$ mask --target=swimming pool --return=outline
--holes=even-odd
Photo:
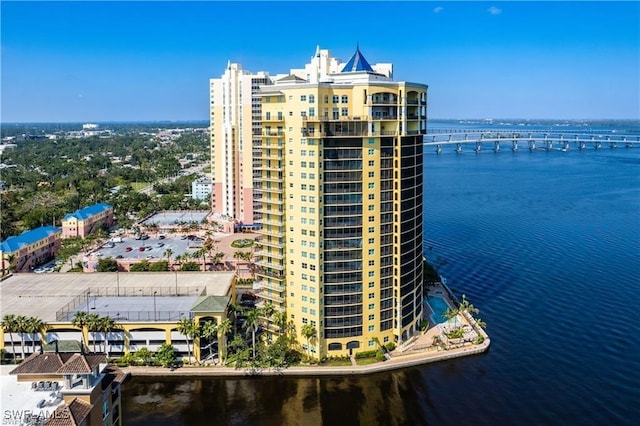
[[[450,307],[447,303],[442,297],[434,296],[427,296],[426,301],[429,305],[433,313],[430,317],[432,323],[437,324],[447,322],[447,321],[443,314]]]

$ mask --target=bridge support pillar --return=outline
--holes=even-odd
[[[513,152],[518,151],[518,144],[517,140],[513,140],[512,145],[512,150],[515,151]]]
[[[601,148],[601,146],[602,146],[600,141],[596,141],[595,144],[595,148],[596,150]]]
[[[456,153],[460,154],[461,152],[462,154],[462,145],[459,143],[458,142],[456,149]]]
[[[494,150],[495,152],[499,152],[500,150],[500,143],[499,141],[495,141],[494,144]]]
[[[545,140],[545,145],[547,150],[551,150],[553,149],[552,142],[553,141],[548,140],[546,142]]]
[[[568,151],[569,149],[569,143],[568,141],[564,141],[563,148],[564,151]]]
[[[529,149],[532,151],[536,150],[536,145],[535,140],[531,139],[530,141],[529,139]]]
[[[476,142],[475,147],[475,152],[478,153],[481,151],[481,144],[482,146],[481,142]]]
[[[436,145],[436,152],[437,154],[441,154],[442,152],[442,148],[440,144]]]

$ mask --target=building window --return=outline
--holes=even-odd
[[[370,189],[374,189],[375,185],[373,182],[369,182],[371,183],[368,183],[368,188]]]
[[[309,103],[315,103],[315,96],[312,94],[308,96],[308,99]]]
[[[348,96],[346,95],[342,95],[341,100],[342,103],[344,104],[348,103]]]
[[[311,117],[315,117],[315,109],[314,107],[310,107],[309,110],[308,115]]]
[[[341,111],[341,115],[344,117],[348,116],[348,108],[342,108]]]
[[[332,101],[334,102],[332,103],[338,103],[339,101],[339,96],[337,95],[333,95]]]
[[[368,307],[368,309],[373,310],[375,308],[375,304],[369,304]]]
[[[368,197],[369,200],[374,200],[375,198],[375,194],[369,194]]]
[[[373,211],[374,209],[374,205],[369,205],[368,207],[368,211]]]
[[[306,102],[306,95],[301,95],[300,100],[304,102],[305,100]]]
[[[370,325],[368,328],[368,331],[373,332],[375,330],[375,326],[374,325]]]
[[[369,271],[368,274],[369,277],[373,277],[375,276],[375,272],[373,271]]]
[[[368,263],[369,266],[373,266],[375,265],[375,261],[373,260],[369,260]]]
[[[374,222],[375,220],[375,216],[369,216],[368,219],[369,222]]]
[[[370,299],[374,299],[375,297],[375,293],[368,293],[368,298]]]
[[[375,165],[375,161],[373,160],[369,160],[368,163],[369,166],[372,167]]]

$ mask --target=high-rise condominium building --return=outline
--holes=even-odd
[[[358,48],[347,64],[342,64],[327,51],[318,49],[308,65],[259,90],[261,129],[258,164],[255,170],[256,194],[261,220],[256,287],[262,299],[273,303],[276,308],[285,312],[305,350],[317,357],[345,355],[352,351],[376,349],[376,341],[401,343],[414,334],[422,318],[423,291],[423,136],[427,130],[427,84],[392,81],[392,64],[370,65]]]
[[[210,117],[212,184],[211,200],[212,210],[244,224],[254,224],[253,174],[254,164],[253,146],[260,141],[260,100],[254,96],[260,86],[270,84],[274,81],[265,71],[253,74],[242,69],[241,64],[229,63],[220,79],[210,79]]]

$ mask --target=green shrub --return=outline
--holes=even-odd
[[[474,343],[477,344],[482,344],[484,341],[484,336],[480,335],[478,335],[477,338],[476,338]]]
[[[392,351],[396,348],[396,344],[393,342],[388,342],[385,346],[385,347],[388,351]]]
[[[373,350],[369,351],[365,351],[356,353],[355,356],[356,359],[367,358],[375,357],[378,350]]]

